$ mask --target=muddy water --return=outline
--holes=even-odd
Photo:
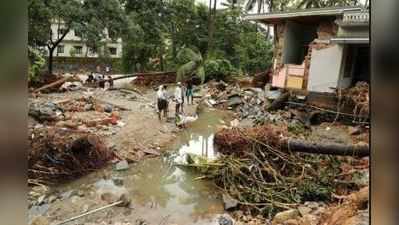
[[[167,150],[164,156],[145,160],[130,166],[129,170],[121,172],[115,171],[110,168],[93,173],[77,181],[59,188],[58,192],[64,193],[74,189],[83,192],[84,197],[73,201],[66,199],[50,204],[49,210],[45,204],[42,208],[46,210],[46,214],[58,220],[65,219],[78,214],[82,207],[91,209],[101,206],[96,200],[101,193],[108,190],[116,191],[127,191],[131,199],[132,207],[127,213],[126,209],[114,208],[107,213],[103,212],[75,221],[80,223],[104,221],[104,217],[108,218],[108,222],[144,220],[148,224],[214,224],[216,215],[224,213],[223,204],[220,193],[209,181],[197,179],[200,175],[194,171],[175,166],[178,163],[183,163],[188,153],[213,159],[217,157],[217,152],[213,146],[214,133],[217,127],[229,123],[230,116],[223,112],[215,110],[207,110],[200,115],[198,120],[191,124],[183,131],[179,133],[175,140]],[[116,179],[123,180],[123,185],[117,185]],[[31,213],[36,214],[33,207]]]

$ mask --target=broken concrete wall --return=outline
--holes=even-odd
[[[312,55],[309,73],[307,90],[315,92],[334,92],[334,89],[331,88],[337,88],[339,79],[343,52],[343,47],[339,45],[335,45],[328,48],[319,49],[312,49]]]
[[[336,36],[338,31],[338,27],[333,20],[326,20],[318,22],[320,23],[314,27],[314,25],[308,26],[302,25],[292,22],[281,23],[276,25],[276,34],[274,54],[273,86],[282,88],[285,87],[286,82],[285,81],[287,77],[285,68],[290,60],[293,60],[299,65],[304,65],[303,83],[302,88],[307,90],[309,83],[310,69],[312,61],[312,55],[314,50],[318,51],[327,48],[333,47],[336,45],[330,44],[329,39]],[[309,45],[309,47],[305,56],[301,62],[297,62],[294,60],[295,56],[300,54],[293,48],[298,43],[304,46]],[[340,71],[341,67],[340,64],[338,67],[333,69],[334,76],[329,78],[335,78],[338,80],[336,70]],[[306,50],[305,46],[303,48],[299,50]],[[342,53],[336,57],[342,57]],[[333,57],[335,61],[338,59]],[[299,55],[303,55],[303,51],[302,53]],[[317,79],[313,79],[315,82]]]

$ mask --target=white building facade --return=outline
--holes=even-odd
[[[88,47],[84,41],[83,42],[81,36],[76,30],[69,30],[69,31],[64,38],[58,45],[54,52],[54,58],[65,57],[70,58],[74,57],[79,58],[97,58],[107,50],[108,54],[107,56],[111,58],[117,59],[122,57],[122,38],[117,38],[116,40],[112,40],[107,29],[104,31],[106,38],[101,41],[105,44],[99,49],[93,49]],[[51,27],[53,38],[53,40],[56,40],[58,35],[60,36],[67,31],[59,25],[55,23]]]

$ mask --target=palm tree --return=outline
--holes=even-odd
[[[234,9],[235,9],[237,5],[239,7],[247,0],[225,0],[227,1],[220,4],[222,5],[229,8]]]
[[[358,5],[360,1],[356,0],[327,0],[323,1],[319,0],[303,0],[298,3],[297,8],[307,8],[305,9],[312,8],[321,8],[326,7],[341,6],[354,5]]]

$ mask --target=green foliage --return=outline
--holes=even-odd
[[[214,79],[217,80],[226,80],[227,77],[235,73],[235,70],[230,61],[226,59],[219,59],[215,60],[207,60],[205,63],[204,67],[206,76],[206,80]]]
[[[248,32],[240,34],[240,40],[236,47],[239,56],[240,64],[241,69],[245,72],[250,73],[255,73],[268,70],[267,69],[271,66],[272,62],[272,43],[261,34],[257,32]]]
[[[80,1],[62,0],[28,0],[28,7],[29,20],[28,41],[29,45],[35,47],[39,46],[48,48],[50,56],[52,56],[56,48],[65,37],[67,33],[73,30],[80,32],[82,40],[92,47],[97,46],[107,35],[104,31],[107,29],[113,33],[117,37],[121,35],[124,27],[125,18],[122,7],[119,0],[84,0]],[[51,29],[52,24],[56,26],[55,34]],[[49,60],[49,70],[51,70],[53,61]],[[61,30],[66,31],[61,34]]]
[[[307,181],[299,185],[297,194],[299,195],[302,202],[309,201],[330,201],[331,199],[331,193],[332,193],[334,189],[332,188],[331,184],[323,184],[319,182],[315,181]]]
[[[200,78],[202,83],[205,81],[205,72],[204,68],[202,55],[199,53],[197,53],[191,49],[187,48],[185,48],[178,52],[177,58],[183,63],[178,69],[177,72],[177,81],[183,81],[189,79],[193,76],[196,76]]]
[[[28,46],[28,51],[29,65],[28,82],[35,81],[37,81],[42,70],[46,62],[43,56],[39,50],[33,48]]]

